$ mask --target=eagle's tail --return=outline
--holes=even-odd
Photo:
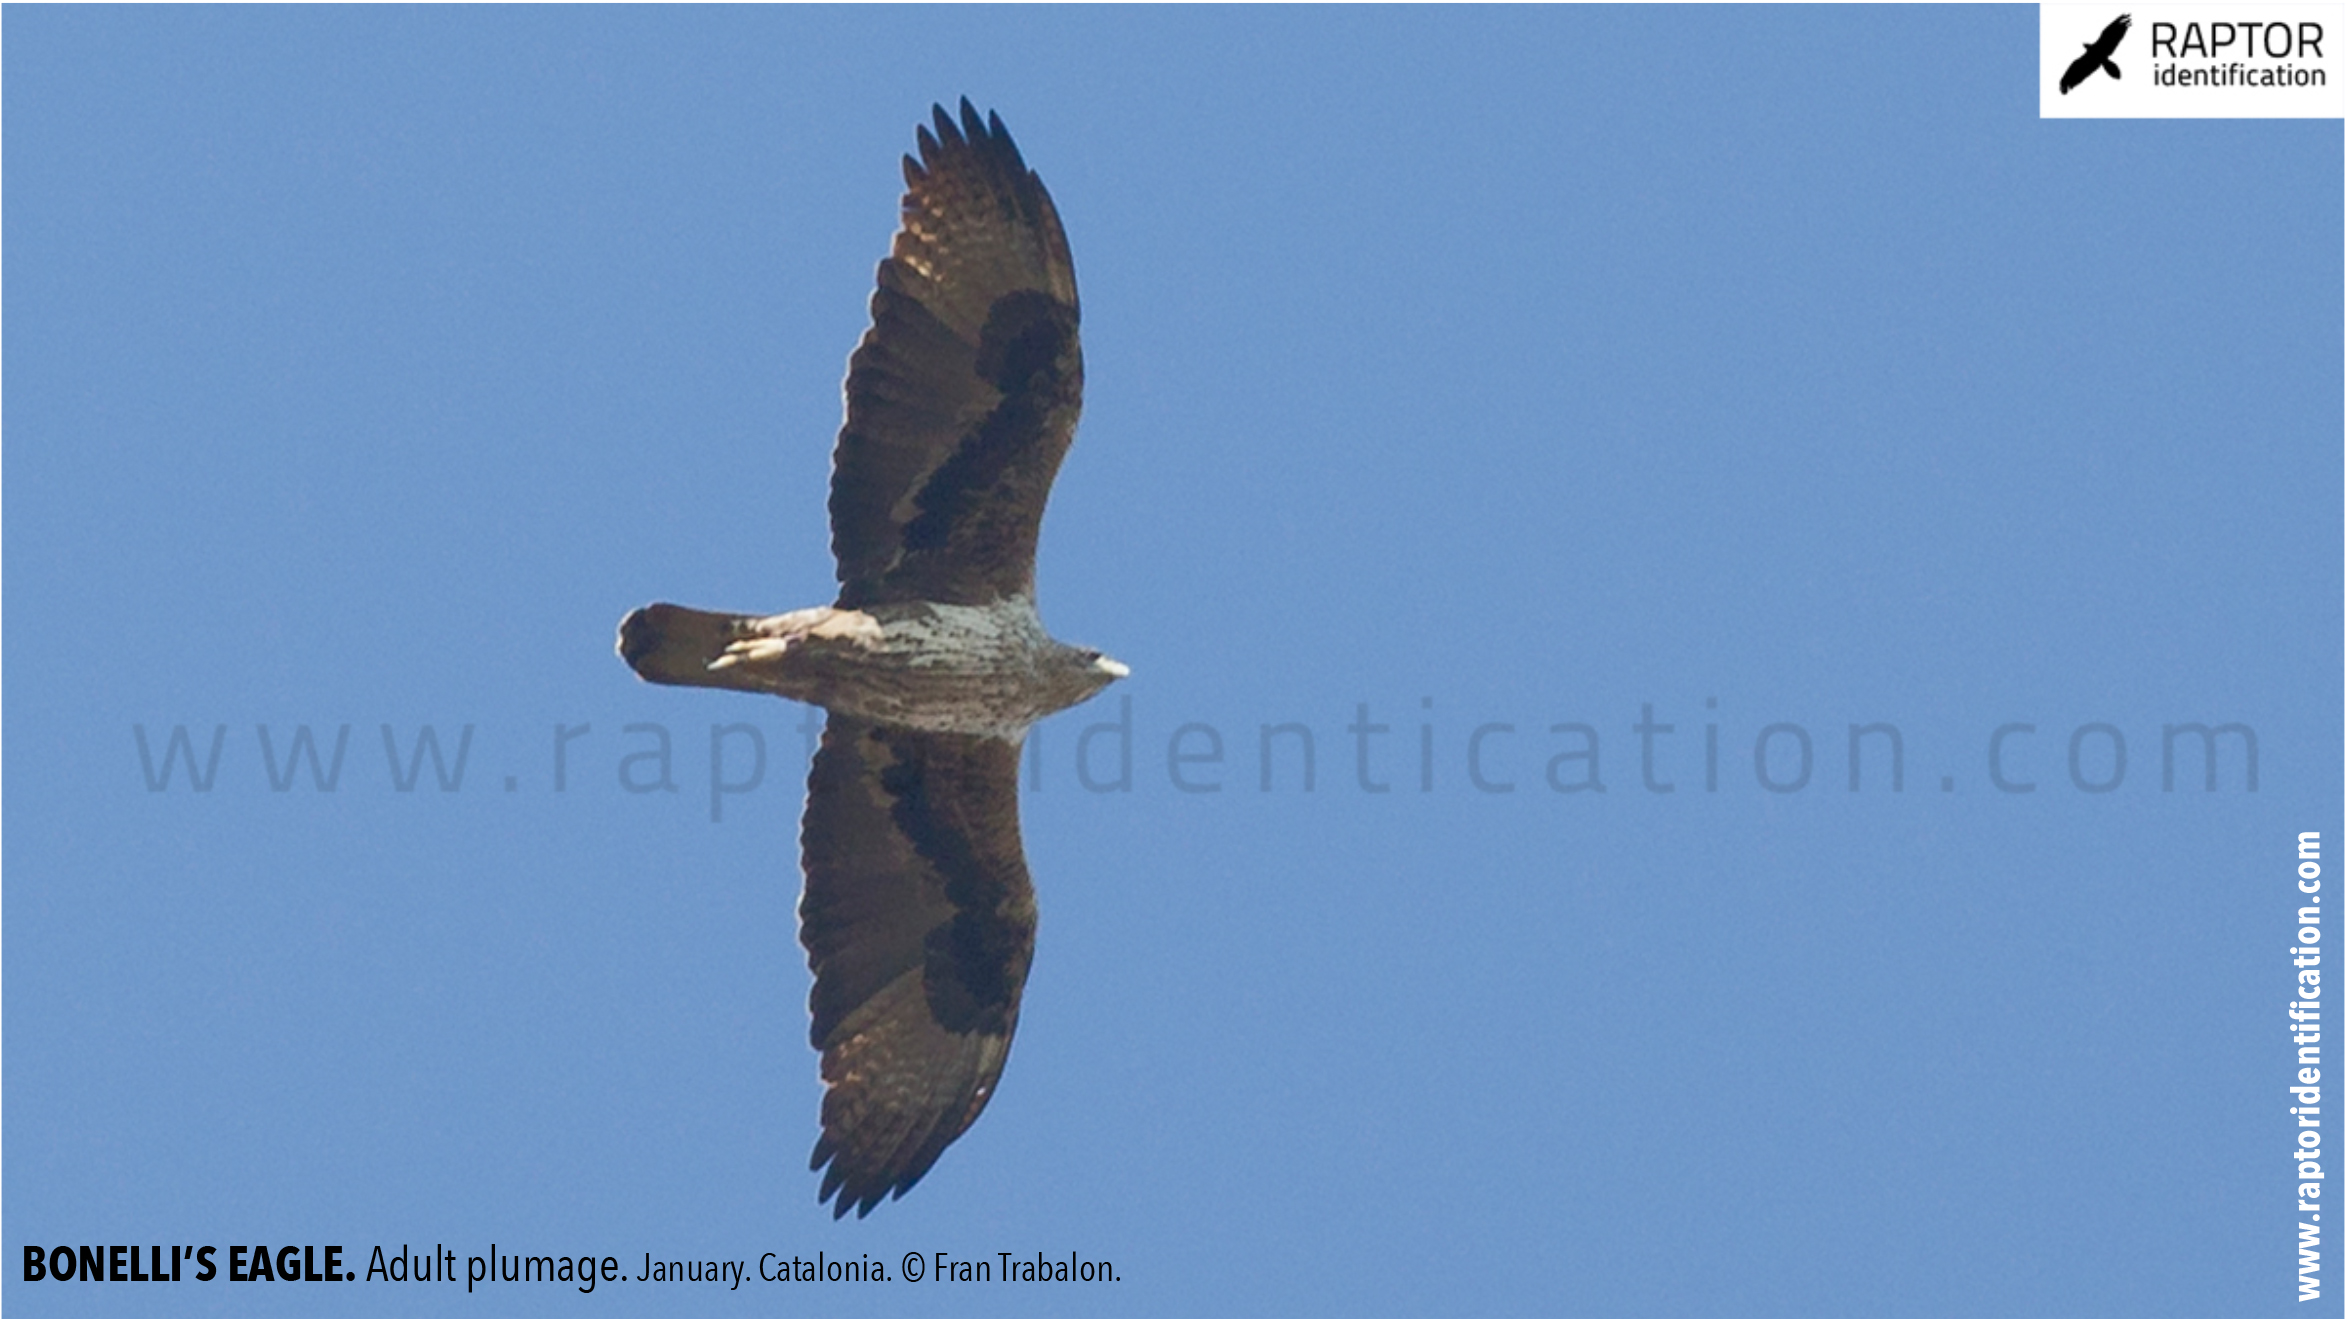
[[[2114,81],[2121,78],[2120,68],[2113,60],[2104,59],[2102,67]]]
[[[759,619],[753,616],[716,613],[663,603],[636,609],[620,623],[617,652],[641,678],[654,683],[757,690],[737,667],[710,668],[732,643],[751,633]]]

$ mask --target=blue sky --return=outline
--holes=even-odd
[[[504,1287],[497,1310],[1194,1314],[1207,1304],[1267,1313],[2267,1315],[2295,1311],[2289,1036],[2297,833],[2340,836],[2341,127],[2334,122],[2039,122],[2030,10],[9,9],[5,21],[5,1278],[0,1297],[55,1313],[433,1313],[484,1304],[456,1284],[138,1288],[20,1280],[27,1244],[311,1244],[398,1250],[729,1259],[1082,1254],[1121,1276],[1100,1287],[649,1285]],[[908,1198],[834,1224],[804,1169],[819,1098],[793,914],[804,749],[797,706],[637,683],[609,649],[618,617],[648,600],[772,611],[831,599],[823,506],[842,375],[889,232],[914,124],[961,94],[1001,113],[1066,217],[1084,297],[1088,408],[1043,534],[1040,599],[1053,631],[1129,662],[1131,680],[1042,726],[1023,814],[1043,925],[1015,1052],[993,1106]],[[2189,723],[2253,730],[2257,788],[2233,733],[2209,792]],[[302,726],[343,766],[331,792],[282,759]],[[151,787],[177,727],[217,769]],[[410,759],[428,726],[443,749],[453,789]]]

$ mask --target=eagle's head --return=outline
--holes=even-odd
[[[1073,646],[1058,646],[1053,654],[1051,665],[1056,683],[1065,699],[1063,708],[1087,700],[1116,680],[1129,676],[1130,668],[1095,649]]]

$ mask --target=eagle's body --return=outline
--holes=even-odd
[[[994,736],[1016,742],[1037,719],[1090,697],[1120,665],[1102,669],[1100,655],[1050,639],[1030,598],[1014,596],[985,605],[960,605],[921,601],[875,605],[860,610],[821,606],[762,618],[715,614],[660,604],[635,612],[622,626],[621,653],[652,681],[756,689],[823,707],[832,712],[925,731]],[[642,639],[658,636],[656,650]]]
[[[995,116],[982,121],[965,99],[958,127],[940,106],[919,137],[921,160],[906,157],[902,225],[879,272],[870,329],[851,358],[829,506],[841,594],[835,604],[768,616],[721,614],[662,604],[634,611],[620,625],[619,654],[647,681],[780,694],[831,712],[810,775],[802,835],[800,934],[814,972],[811,1035],[827,1087],[813,1160],[837,1215],[907,1191],[985,1107],[1005,1062],[1034,945],[1035,906],[1017,823],[1017,763],[1028,726],[1125,676],[1123,665],[1049,637],[1034,606],[1035,543],[1051,482],[1075,432],[1083,381],[1073,263],[1052,201]]]

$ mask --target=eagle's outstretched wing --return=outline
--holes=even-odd
[[[921,732],[832,714],[813,764],[802,834],[805,888],[800,908],[801,937],[814,973],[811,1035],[827,1087],[811,1167],[825,1171],[820,1198],[837,1197],[834,1214],[866,1213],[886,1195],[908,1191],[985,1107],[1006,1060],[1034,947],[1035,905],[1016,818],[1019,745],[997,738]]]
[[[1031,590],[1038,529],[1053,477],[1074,435],[1082,391],[1078,299],[1067,241],[1048,192],[1020,156],[997,115],[982,119],[964,98],[958,127],[941,106],[919,136],[920,160],[906,156],[901,228],[878,272],[871,327],[852,356],[845,386],[846,418],[836,447],[829,510],[843,607],[912,600],[978,605]]]

